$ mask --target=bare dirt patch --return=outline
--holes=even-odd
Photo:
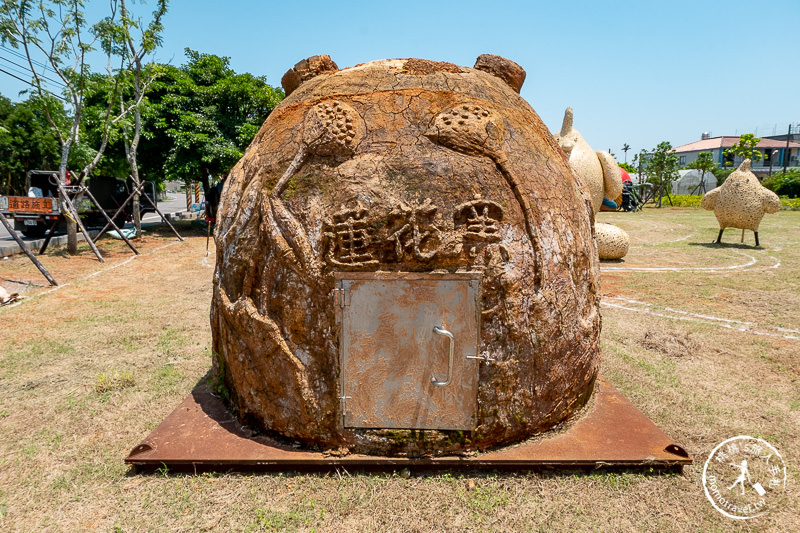
[[[644,348],[650,350],[654,350],[667,357],[682,357],[691,356],[697,353],[698,343],[694,341],[689,333],[674,330],[660,331],[648,330],[643,334],[639,344]]]
[[[728,271],[608,271],[629,261],[602,265],[604,301],[619,307],[603,306],[602,374],[696,460],[682,475],[654,476],[629,473],[484,473],[367,475],[341,471],[328,475],[135,475],[124,466],[123,459],[203,378],[210,367],[209,309],[212,271],[205,251],[205,234],[182,227],[188,241],[179,244],[166,232],[150,234],[138,245],[144,254],[134,259],[123,243],[103,239],[100,246],[108,261],[101,266],[87,248],[75,259],[52,252],[41,258],[63,287],[53,291],[23,255],[0,262],[0,281],[31,282],[20,305],[0,308],[0,529],[7,531],[526,531],[800,531],[800,501],[796,491],[800,462],[800,340],[791,338],[800,327],[800,298],[798,236],[800,213],[784,212],[763,219],[760,236],[763,248],[704,247],[718,232],[712,213],[696,210],[647,209],[642,213],[610,213],[635,238],[631,261],[642,267],[657,267],[667,260],[682,268],[723,264],[740,251],[758,259],[754,266]],[[718,513],[705,498],[700,480],[704,460],[718,442],[740,434],[765,438],[781,452],[788,468],[787,490],[770,500],[771,511],[761,519],[734,522]],[[648,238],[654,227],[698,230],[690,239]]]

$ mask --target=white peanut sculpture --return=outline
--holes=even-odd
[[[560,132],[554,137],[565,153],[573,170],[585,180],[592,198],[593,209],[595,214],[599,211],[604,198],[615,199],[620,197],[623,187],[620,169],[612,155],[604,151],[593,151],[577,130],[573,128],[573,110],[569,106],[565,112],[563,123]],[[616,226],[597,222],[595,226],[595,238],[600,259],[619,259],[627,255],[630,239],[626,232]]]

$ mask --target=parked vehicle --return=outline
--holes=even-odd
[[[62,209],[56,184],[58,173],[54,171],[33,170],[28,172],[26,183],[29,196],[0,196],[0,213],[7,218],[14,218],[14,229],[21,232],[28,237],[37,238],[43,236],[54,220],[58,219]],[[133,187],[132,180],[124,180],[112,177],[92,176],[87,181],[88,189],[110,218],[130,195]],[[106,220],[99,208],[86,198],[75,200],[75,206],[86,228],[105,226]],[[133,218],[133,202],[129,202],[114,221],[119,227]],[[155,205],[157,198],[154,184],[146,181],[144,192]],[[140,205],[140,215],[155,211],[151,204],[142,198]],[[65,222],[63,218],[56,231],[65,231]]]

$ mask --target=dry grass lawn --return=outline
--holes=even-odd
[[[762,247],[755,250],[751,232],[740,245],[740,232],[728,229],[722,246],[709,245],[718,230],[713,214],[701,210],[647,209],[641,213],[602,213],[599,219],[622,226],[632,237],[632,249],[623,262],[603,263],[603,374],[653,421],[696,459],[681,475],[540,473],[366,474],[342,472],[331,474],[188,475],[134,474],[122,463],[126,455],[185,397],[210,369],[209,307],[214,254],[206,258],[206,235],[180,227],[189,237],[182,244],[166,233],[151,232],[137,245],[144,254],[134,259],[122,242],[105,239],[100,244],[108,262],[101,265],[86,247],[77,258],[52,250],[42,260],[62,286],[52,291],[24,255],[0,260],[0,284],[26,297],[17,305],[0,308],[0,531],[653,531],[800,531],[800,500],[796,486],[800,460],[800,212],[784,212],[764,218],[760,234]],[[769,514],[750,521],[734,521],[719,514],[706,499],[701,485],[702,463],[717,443],[740,434],[764,438],[780,451],[789,470],[786,492],[771,494]]]

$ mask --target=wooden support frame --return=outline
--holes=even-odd
[[[143,196],[153,207],[156,212],[172,231],[180,241],[184,240],[182,237],[172,225],[169,221],[148,196],[145,193]],[[112,219],[116,217],[121,212],[134,196],[137,193],[142,194],[144,186],[142,181],[137,188],[136,186],[126,200],[121,204],[113,215]],[[97,239],[108,230],[111,220],[100,230],[97,236]]]
[[[85,239],[96,256],[101,263],[105,262],[103,257],[81,220],[69,194],[61,180],[57,178],[53,181],[58,189],[59,194],[63,201],[63,205],[66,213],[62,211],[62,215],[70,218],[75,221],[78,226],[83,233]],[[39,251],[40,255],[44,253],[51,239],[58,221],[54,221],[46,234],[44,243]],[[82,185],[70,186],[75,189],[74,196],[86,189]]]
[[[8,222],[4,216],[0,213],[0,221],[4,225],[8,232],[14,239],[23,251],[45,277],[52,286],[58,286],[58,284],[47,270],[35,256],[26,246],[24,242],[17,234],[13,227]]]
[[[134,246],[112,219],[108,215],[87,187],[81,185],[82,192],[85,192],[107,221],[107,226],[109,223],[136,255],[140,255],[139,251]],[[98,234],[98,239],[101,234]]]

